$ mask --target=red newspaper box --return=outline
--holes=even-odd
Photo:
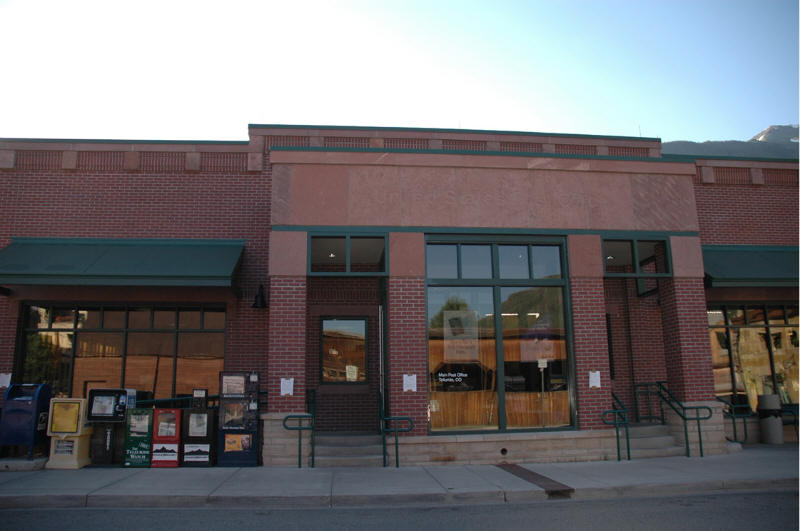
[[[180,430],[181,422],[181,409],[155,409],[153,420],[152,450],[151,467],[177,467],[179,460]]]

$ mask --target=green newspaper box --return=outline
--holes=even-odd
[[[127,410],[126,425],[125,454],[124,467],[150,467],[151,459],[153,409],[134,408]]]

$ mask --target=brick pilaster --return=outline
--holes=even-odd
[[[306,366],[305,348],[306,338],[306,301],[307,293],[305,277],[291,276],[272,276],[270,283],[270,294],[268,378],[268,412],[305,412]],[[294,378],[293,396],[281,396],[281,378]]]

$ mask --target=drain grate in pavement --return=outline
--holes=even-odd
[[[498,464],[497,467],[522,479],[538,486],[545,490],[548,498],[570,498],[574,492],[574,488],[542,475],[516,464]]]

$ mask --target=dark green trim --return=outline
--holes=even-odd
[[[767,162],[778,162],[797,163],[799,159],[783,158],[757,157],[731,156],[703,155],[675,154],[662,154],[662,158],[674,162],[695,162],[698,160],[719,160],[742,161]]]
[[[261,129],[301,129],[312,130],[317,129],[341,131],[386,131],[409,132],[442,133],[471,134],[488,134],[511,135],[538,136],[565,138],[585,138],[639,141],[660,142],[661,138],[602,135],[533,132],[498,130],[428,128],[363,126],[304,125],[277,124],[248,124],[248,128]]]
[[[703,245],[702,249],[707,287],[798,287],[798,246]]]
[[[316,235],[324,235],[329,236],[351,234],[355,235],[386,234],[394,232],[401,233],[423,233],[441,237],[448,235],[460,235],[457,241],[465,241],[465,236],[487,237],[498,238],[518,236],[536,237],[541,236],[599,235],[606,239],[657,239],[668,238],[672,236],[699,237],[699,231],[635,231],[592,229],[549,229],[525,228],[450,227],[412,226],[345,226],[273,225],[270,230],[277,231],[285,231],[312,232]]]
[[[349,152],[372,153],[395,153],[445,155],[478,155],[518,157],[577,159],[650,162],[671,163],[682,163],[686,161],[672,160],[665,160],[661,158],[639,157],[631,157],[600,155],[567,154],[535,152],[476,151],[470,150],[416,149],[386,148],[329,147],[309,146],[273,146],[268,149],[272,151],[315,152]]]
[[[54,238],[16,238],[0,252],[0,283],[11,285],[172,286],[233,287],[233,276],[238,267],[246,240],[128,239]]]
[[[0,142],[20,142],[43,143],[79,143],[120,144],[157,144],[161,145],[168,144],[188,144],[211,145],[249,145],[250,141],[225,141],[203,140],[137,140],[115,139],[68,139],[46,138],[0,138]]]

